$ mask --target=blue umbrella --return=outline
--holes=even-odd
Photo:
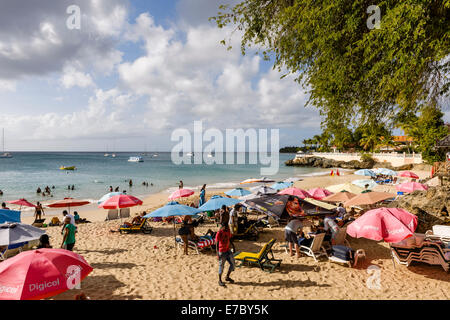
[[[173,201],[158,209],[149,214],[145,215],[144,218],[163,217],[179,216],[192,215],[202,212],[202,211],[196,208],[191,207],[184,205],[182,205],[177,202]]]
[[[376,175],[376,173],[371,170],[367,169],[363,169],[359,170],[353,173],[357,175],[367,176],[371,176],[375,177]]]
[[[237,199],[223,197],[215,195],[211,197],[209,201],[208,201],[200,207],[198,209],[202,212],[209,211],[213,211],[219,209],[224,205],[228,207],[236,204],[242,202],[241,200],[237,200]]]
[[[278,182],[274,184],[270,187],[276,190],[280,190],[288,188],[292,185],[292,182]]]
[[[231,196],[240,196],[238,197],[244,196],[250,194],[251,194],[251,192],[245,189],[239,188],[235,188],[235,189],[225,192],[226,195]]]
[[[168,203],[165,206],[158,209],[149,214],[145,215],[144,218],[161,217],[184,216],[188,215],[192,216],[198,213],[203,212],[195,208],[179,204],[178,202],[173,201]],[[175,219],[174,218],[173,223],[174,221],[174,227],[175,245],[176,247]]]
[[[100,204],[104,202],[110,198],[114,196],[124,194],[121,192],[112,192],[107,194],[106,194],[103,196],[98,200],[98,204]]]

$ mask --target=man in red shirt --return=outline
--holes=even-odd
[[[228,222],[224,222],[219,230],[216,235],[216,250],[218,254],[219,266],[219,286],[225,286],[225,284],[222,280],[222,276],[224,265],[226,261],[230,264],[227,275],[225,280],[231,283],[235,283],[230,277],[231,272],[235,270],[235,263],[233,254],[230,249],[231,233],[228,224]]]

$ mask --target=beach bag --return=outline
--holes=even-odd
[[[350,248],[342,245],[336,245],[332,246],[332,256],[333,256],[342,260],[348,261],[352,261],[353,260],[354,252],[355,251]]]

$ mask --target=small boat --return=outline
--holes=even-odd
[[[116,154],[112,154],[112,157],[115,158],[116,156]]]
[[[1,158],[12,158],[13,156],[9,153],[6,152],[6,153],[1,154],[0,157]]]
[[[75,168],[77,167],[73,166],[68,167],[62,166],[61,165],[60,170],[68,170],[72,171],[77,169]]]
[[[109,155],[110,154],[106,153],[105,152],[104,157],[108,157]]]
[[[157,154],[153,154],[153,157],[158,157],[160,155]]]
[[[129,157],[128,162],[144,162],[143,158],[139,156],[131,156],[133,157]]]

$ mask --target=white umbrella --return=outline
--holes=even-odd
[[[0,225],[0,246],[5,246],[22,243],[39,239],[45,232],[45,231],[30,225],[19,223],[6,223]]]

